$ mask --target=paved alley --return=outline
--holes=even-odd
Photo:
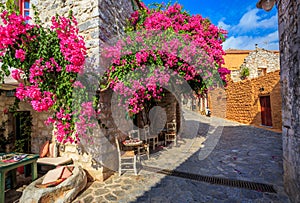
[[[164,203],[205,202],[226,202],[230,203],[239,202],[290,202],[283,189],[282,148],[281,134],[274,132],[212,117],[206,117],[190,111],[184,111],[185,122],[180,132],[180,139],[176,146],[161,147],[158,151],[151,154],[150,160],[142,160],[138,177],[128,172],[119,177],[117,173],[104,182],[93,182],[85,191],[80,194],[74,202],[83,202],[87,203],[94,202],[150,202],[156,203],[160,202]],[[268,190],[262,191],[251,187],[260,184],[266,186]],[[218,183],[221,180],[226,183]]]

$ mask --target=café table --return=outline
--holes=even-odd
[[[142,155],[147,155],[148,159],[149,159],[150,154],[149,145],[147,144],[145,145],[143,140],[135,139],[131,139],[133,138],[125,140],[122,142],[123,146],[123,150],[126,151],[133,151],[138,154],[138,159],[140,159]]]
[[[0,153],[0,182],[1,180],[0,189],[0,203],[4,203],[5,201],[5,180],[7,172],[12,171],[12,187],[16,187],[16,168],[30,164],[31,164],[31,169],[32,181],[36,180],[38,176],[37,169],[37,160],[40,156],[36,154],[27,154],[25,155],[27,156],[20,160],[15,159],[13,158],[17,156],[24,155],[25,154],[15,153]]]
[[[125,140],[122,142],[123,146],[124,144],[123,149],[128,150],[132,150],[136,149],[141,146],[142,146],[143,142],[142,140],[134,139],[129,139]]]

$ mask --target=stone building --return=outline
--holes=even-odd
[[[240,79],[240,68],[242,64],[243,64],[245,59],[249,54],[249,53],[254,50],[245,50],[227,49],[229,50],[225,50],[226,55],[224,55],[224,63],[225,61],[224,67],[228,68],[231,72],[231,77],[233,81],[239,81]]]
[[[73,11],[73,15],[77,18],[80,33],[84,38],[88,52],[87,64],[100,74],[104,72],[107,67],[101,65],[100,56],[101,46],[106,43],[123,34],[126,21],[137,6],[138,2],[127,0],[114,1],[104,0],[97,1],[89,0],[83,0],[75,1],[67,0],[65,1],[59,0],[53,1],[34,1],[30,2],[37,6],[37,10],[41,13],[42,21],[46,22],[50,20],[50,16],[57,14],[66,15],[70,9]],[[61,155],[71,157],[75,163],[81,165],[96,179],[103,180],[110,176],[111,172],[117,168],[118,163],[116,149],[114,145],[114,136],[123,133],[119,130],[118,125],[131,126],[119,122],[126,122],[122,114],[117,116],[121,117],[120,120],[112,115],[111,107],[113,101],[111,91],[102,94],[100,103],[102,110],[101,121],[106,125],[105,129],[96,129],[93,135],[94,142],[92,146],[89,144],[82,144],[78,145],[68,144],[65,146],[64,151],[60,151]]]
[[[256,47],[256,50],[227,50],[224,58],[226,67],[231,70],[230,81],[225,89],[225,93],[221,94],[219,89],[215,90],[209,92],[209,106],[212,111],[212,115],[247,124],[265,127],[271,127],[274,129],[281,130],[281,99],[279,82],[280,78],[279,70],[280,68],[278,51],[269,51]],[[245,79],[242,80],[240,75],[241,67],[249,68],[249,76]]]
[[[237,82],[229,81],[224,93],[222,94],[222,89],[213,90],[209,92],[209,103],[213,116],[222,117],[231,120],[246,124],[249,124],[260,127],[266,127],[274,129],[281,130],[281,104],[282,106],[280,90],[281,90],[279,81],[280,79],[279,70],[277,70],[256,78],[244,80]]]
[[[63,0],[45,1],[31,0],[29,5],[35,5],[40,15],[41,20],[47,25],[53,16],[57,14],[67,16],[70,9],[77,20],[81,36],[83,36],[88,50],[87,64],[87,68],[91,68],[99,74],[102,74],[107,68],[99,57],[102,45],[124,35],[124,27],[126,23],[126,19],[130,17],[131,13],[139,6],[139,1],[125,0],[115,1],[103,0],[97,1],[89,0],[69,1],[71,0],[61,1]],[[97,127],[92,134],[93,140],[93,144],[86,143],[61,145],[59,152],[61,156],[71,157],[76,165],[82,165],[94,179],[103,180],[110,176],[113,171],[117,169],[118,160],[117,159],[117,152],[114,143],[114,138],[116,135],[121,136],[125,136],[127,131],[133,128],[133,121],[125,119],[126,115],[125,111],[120,108],[117,103],[118,102],[112,90],[108,90],[100,93],[100,99],[99,104],[101,108],[100,120],[105,127]],[[21,107],[19,111],[28,110],[33,118],[33,129],[31,141],[31,149],[32,153],[38,153],[40,147],[46,139],[55,139],[52,135],[52,128],[41,127],[42,123],[47,117],[47,115],[35,113],[30,106],[22,102]],[[175,120],[180,123],[180,118],[179,107],[175,97],[170,94],[165,95],[169,95],[160,105],[166,114],[166,119],[164,122]],[[9,98],[4,94],[0,98],[1,99],[0,112],[10,103],[13,101],[13,97]],[[30,1],[19,0],[26,8],[25,3]],[[30,16],[33,12],[29,8]],[[168,103],[172,100],[172,104]]]
[[[271,51],[263,49],[256,47],[255,50],[231,50],[233,49],[226,50],[226,54],[224,57],[225,65],[223,65],[231,71],[231,79],[235,82],[241,81],[241,68],[248,68],[250,75],[246,78],[250,79],[265,75],[270,72],[280,69],[279,60],[279,51]]]
[[[280,72],[281,80],[280,80],[282,88],[282,125],[283,147],[284,184],[286,192],[288,193],[292,202],[300,202],[300,123],[300,79],[299,81],[300,70],[300,0],[276,0],[278,10],[279,26],[280,50],[280,62],[281,68]]]
[[[117,1],[101,0],[100,1],[86,0],[73,1],[67,0],[42,1],[34,0],[19,0],[20,8],[23,8],[22,13],[25,15],[32,15],[32,5],[35,5],[40,15],[41,20],[46,24],[50,22],[52,16],[57,14],[67,16],[71,9],[77,20],[81,36],[83,36],[88,50],[87,64],[100,74],[104,72],[106,67],[101,66],[99,57],[101,45],[110,40],[123,34],[127,18],[129,18],[135,7],[139,4],[138,1],[124,0]],[[60,151],[60,155],[72,157],[75,163],[83,166],[95,179],[102,180],[106,178],[110,175],[110,170],[106,170],[107,168],[114,169],[117,163],[117,159],[115,147],[111,144],[109,139],[107,139],[107,135],[113,136],[115,132],[113,128],[109,131],[98,130],[95,136],[95,153],[87,149],[83,146],[75,145],[67,145]],[[30,106],[22,102],[19,111],[29,111],[33,119],[32,124],[31,153],[38,153],[41,146],[45,139],[52,139],[52,128],[45,127],[43,121],[47,118],[47,114],[35,113]],[[0,106],[1,117],[0,122],[4,121],[9,116],[4,113],[6,108],[14,101],[14,97],[7,97],[5,91],[0,97],[1,101]],[[110,115],[106,115],[102,119],[108,123],[108,127],[112,127]],[[6,123],[6,129],[9,130],[10,123]],[[110,101],[108,97],[103,99],[109,103]],[[109,159],[111,163],[103,163]],[[104,167],[110,164],[112,167]]]

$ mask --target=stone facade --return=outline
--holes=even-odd
[[[24,102],[20,102],[18,111],[29,111],[32,116],[32,123],[31,146],[31,152],[34,153],[39,153],[39,149],[41,145],[46,141],[44,140],[50,140],[52,136],[52,132],[53,128],[50,126],[45,126],[44,122],[50,115],[50,113],[41,113],[34,111],[30,105],[28,103]],[[14,103],[15,99],[14,97],[8,97],[6,96],[6,92],[5,91],[0,95],[0,125],[2,124],[1,123],[7,121],[5,129],[6,129],[5,133],[6,137],[9,133],[13,131],[13,129],[12,118],[8,116],[10,115],[5,113],[4,113],[6,108],[7,109]]]
[[[281,103],[280,86],[279,81],[280,79],[279,70],[278,70],[257,78],[245,80],[238,82],[229,81],[228,85],[225,89],[225,94],[222,89],[213,90],[209,92],[209,105],[213,116],[224,117],[227,119],[236,121],[242,123],[249,124],[257,126],[261,126],[262,123],[261,118],[261,111],[260,96],[270,96],[271,106],[271,117],[273,125],[272,126],[273,129],[281,129]]]
[[[245,59],[243,65],[249,69],[250,71],[249,79],[256,78],[270,72],[273,72],[280,69],[279,58],[278,52],[274,52],[258,48],[257,48],[252,52],[250,52],[248,56]]]
[[[283,148],[284,182],[285,188],[290,197],[293,202],[300,202],[300,123],[300,82],[299,78],[300,72],[300,49],[299,51],[300,43],[300,1],[296,0],[278,0],[277,2],[279,22],[280,52],[281,75],[282,95],[282,114]]]
[[[226,51],[226,54],[224,58],[225,62],[224,66],[231,70],[231,79],[235,82],[241,81],[241,77],[240,70],[241,72],[241,67],[245,67],[249,69],[250,74],[247,78],[252,79],[250,78],[254,78],[265,75],[267,73],[275,71],[280,69],[279,56],[279,52],[277,51],[270,51],[256,47],[257,48],[253,51],[243,50],[237,50],[233,51],[233,50]]]
[[[80,33],[84,38],[88,52],[88,56],[87,60],[91,63],[90,66],[97,66],[97,71],[104,72],[105,67],[100,67],[99,58],[100,48],[102,44],[110,40],[123,34],[124,32],[124,27],[127,19],[133,11],[132,1],[128,0],[113,1],[107,0],[80,0],[76,1],[66,0],[56,0],[52,1],[46,0],[44,1],[32,0],[31,3],[37,6],[37,10],[44,15],[40,15],[42,22],[50,23],[51,17],[57,14],[67,16],[71,9],[78,22]]]
[[[127,19],[133,11],[133,3],[136,1],[124,0],[117,1],[103,0],[94,1],[92,0],[77,0],[79,1],[64,0],[44,1],[32,0],[31,3],[35,5],[40,14],[42,22],[49,23],[51,19],[51,17],[57,14],[67,16],[71,9],[77,20],[80,33],[84,38],[88,52],[86,68],[90,68],[100,74],[104,72],[107,67],[101,65],[100,56],[101,46],[114,38],[121,36],[124,32],[124,27]],[[121,133],[120,132],[113,120],[111,113],[111,93],[105,93],[100,102],[102,107],[102,121],[106,126],[108,128],[95,129],[93,136],[94,142],[92,146],[88,143],[77,145],[66,144],[60,151],[60,156],[65,156],[72,157],[76,165],[80,165],[89,172],[89,173],[94,179],[103,180],[107,178],[111,173],[111,169],[116,170],[117,158],[116,149],[113,143],[114,136]],[[43,137],[42,133],[40,136]]]

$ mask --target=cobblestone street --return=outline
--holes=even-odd
[[[274,132],[212,117],[206,117],[190,111],[185,111],[184,115],[185,119],[185,123],[180,134],[181,136],[177,146],[160,147],[156,152],[152,152],[149,161],[145,157],[141,162],[138,175],[136,176],[128,172],[119,177],[117,173],[104,182],[97,181],[88,183],[87,187],[73,202],[87,203],[114,202],[139,202],[160,203],[211,202],[226,202],[230,203],[239,202],[274,202],[283,203],[290,202],[283,189],[282,148],[281,133]],[[248,189],[238,186],[229,186],[222,184],[210,184],[216,179],[228,180],[230,182],[239,181],[247,181],[255,184],[260,183],[266,184],[274,188],[276,192],[263,192],[256,189]],[[22,183],[20,189],[8,191],[6,202],[17,202],[26,183]],[[210,181],[201,181],[198,177],[206,177]]]
[[[74,202],[156,202],[176,202],[180,203],[187,202],[282,202],[289,202],[288,198],[284,192],[282,176],[283,172],[282,165],[282,153],[281,134],[267,130],[244,125],[237,123],[211,117],[205,117],[190,111],[186,111],[184,115],[186,121],[181,133],[181,138],[177,146],[172,146],[164,148],[155,153],[151,154],[150,160],[143,160],[138,176],[129,173],[125,173],[120,177],[116,174],[104,182],[93,182],[86,191],[80,194]],[[160,173],[159,171],[164,169],[193,175],[200,175],[215,178],[222,178],[230,180],[240,180],[271,185],[275,189],[276,193],[259,191],[237,187],[233,187],[215,184],[211,184],[206,182]]]

